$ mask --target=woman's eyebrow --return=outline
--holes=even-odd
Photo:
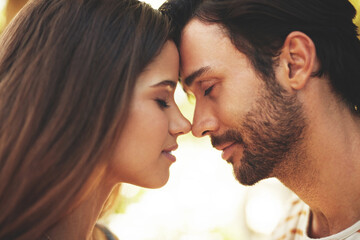
[[[163,81],[162,81],[151,86],[152,87],[157,87],[162,86],[167,87],[167,86],[172,88],[175,89],[177,85],[177,82],[172,80],[165,80]]]

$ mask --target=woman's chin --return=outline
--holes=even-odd
[[[159,177],[155,179],[155,178],[150,180],[145,183],[139,184],[134,184],[140,187],[152,189],[157,189],[163,187],[167,183],[169,179],[169,175],[165,176]]]

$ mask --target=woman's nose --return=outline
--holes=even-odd
[[[174,115],[172,119],[173,119],[170,123],[170,125],[169,130],[172,135],[177,136],[182,135],[188,133],[191,129],[191,125],[189,121],[183,115],[178,108],[176,110],[176,114]]]

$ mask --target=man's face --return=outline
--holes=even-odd
[[[254,70],[247,57],[236,49],[219,24],[207,24],[194,19],[184,28],[180,46],[182,83],[186,91],[195,95],[196,101],[192,131],[196,137],[210,135],[213,146],[218,149],[223,151],[222,157],[233,165],[235,176],[242,184],[251,185],[265,178],[272,177],[277,177],[284,174],[284,165],[292,166],[295,158],[300,152],[300,142],[305,124],[300,105],[295,96],[284,90],[274,78],[262,79]]]

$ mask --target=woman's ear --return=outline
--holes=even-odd
[[[316,69],[316,51],[315,46],[312,40],[305,34],[299,31],[295,31],[290,33],[287,37],[284,43],[280,56],[280,60],[281,64],[285,67],[286,78],[288,86],[294,90],[300,90],[305,86],[311,75]]]

